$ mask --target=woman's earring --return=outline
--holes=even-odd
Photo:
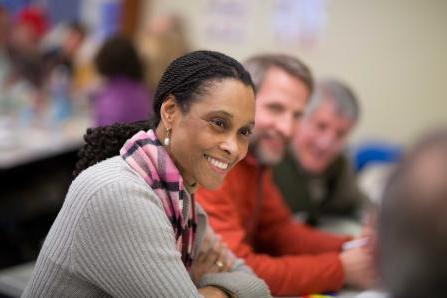
[[[171,130],[172,129],[168,128],[166,130],[166,137],[165,137],[163,142],[165,146],[169,146],[170,142],[170,138]]]

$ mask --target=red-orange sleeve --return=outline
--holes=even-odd
[[[263,178],[263,192],[262,209],[256,233],[257,244],[270,253],[275,255],[298,254],[316,254],[328,252],[340,251],[342,245],[345,241],[350,240],[350,237],[343,237],[320,231],[298,222],[294,220],[292,215],[281,196],[279,191],[272,182],[270,171]]]
[[[195,196],[197,200],[207,212],[209,217],[209,222],[216,232],[221,235],[223,240],[236,255],[244,260],[255,272],[258,276],[266,281],[273,295],[279,296],[292,295],[298,295],[338,290],[342,286],[344,277],[342,267],[337,252],[327,252],[316,255],[309,254],[274,256],[257,253],[245,242],[246,232],[243,224],[243,220],[240,216],[239,208],[244,208],[234,195],[238,192],[236,187],[232,189],[224,184],[219,190],[215,191],[200,189]],[[306,233],[303,237],[310,241],[324,236],[312,237],[307,235],[308,230],[297,225],[288,224],[287,229],[291,230],[296,236],[280,233],[288,239],[279,242],[297,242],[290,239],[298,239],[302,237],[301,232]],[[277,222],[271,219],[263,221],[265,225],[271,223],[280,224],[282,219]],[[306,243],[302,249],[312,246]],[[325,247],[322,243],[318,247]],[[289,250],[296,246],[289,246]],[[274,233],[273,230],[266,233]],[[281,229],[274,227],[277,231]]]

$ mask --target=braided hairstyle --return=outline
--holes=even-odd
[[[119,151],[126,141],[139,131],[157,127],[161,119],[160,108],[169,95],[173,95],[182,112],[186,113],[194,100],[199,100],[200,96],[205,94],[214,83],[227,78],[231,78],[237,80],[254,89],[253,83],[249,74],[239,62],[232,58],[221,53],[212,51],[194,51],[176,59],[168,66],[160,80],[153,99],[153,119],[131,123],[117,123],[112,125],[93,128],[89,128],[84,136],[85,144],[83,148],[79,151],[79,159],[75,167],[73,175],[75,177],[88,167],[108,158],[118,155]]]

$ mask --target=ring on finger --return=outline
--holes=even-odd
[[[222,270],[224,267],[224,263],[222,261],[218,260],[219,261],[216,261],[215,265],[216,263],[216,266],[220,269],[218,270]]]

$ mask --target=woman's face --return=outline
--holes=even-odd
[[[192,192],[196,189],[197,184],[206,188],[213,189],[219,186],[230,169],[246,155],[250,136],[254,125],[255,107],[255,96],[252,88],[235,79],[216,80],[205,93],[191,103],[187,112],[182,113],[176,106],[172,124],[171,140],[168,150],[180,171],[188,189]]]

